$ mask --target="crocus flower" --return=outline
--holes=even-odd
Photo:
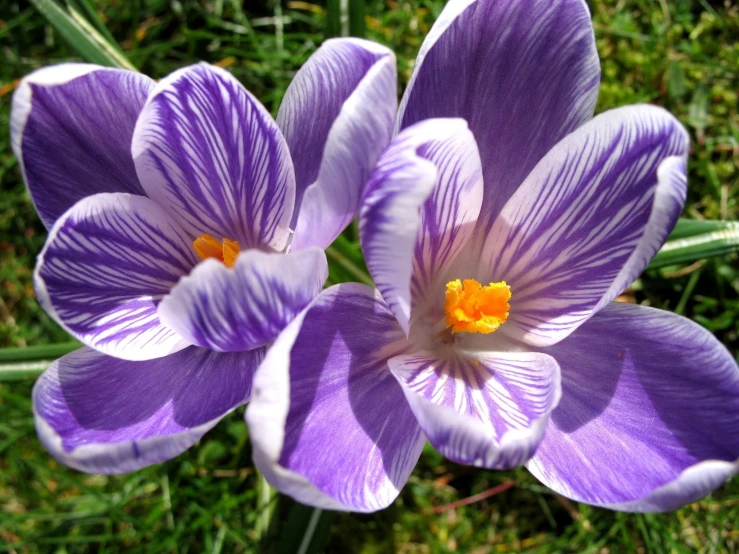
[[[593,118],[599,80],[599,67],[589,13],[582,0],[451,0],[424,42],[397,118],[399,132],[370,176],[360,214],[361,241],[368,267],[379,290],[348,283],[327,289],[281,333],[256,374],[253,399],[246,411],[257,465],[277,488],[305,503],[331,509],[374,511],[390,504],[406,482],[426,440],[451,461],[504,470],[524,463],[545,485],[569,498],[615,509],[639,511],[670,510],[705,495],[739,470],[739,368],[730,354],[709,332],[684,317],[642,306],[612,302],[640,274],[668,236],[685,203],[688,136],[676,119],[660,108],[641,105],[612,110]]]
[[[13,99],[12,142],[32,198],[50,235],[37,263],[35,282],[38,298],[47,312],[86,347],[57,360],[38,380],[33,396],[37,430],[43,443],[59,461],[81,470],[102,473],[128,471],[169,458],[187,449],[229,412],[249,399],[253,373],[270,342],[320,291],[328,275],[324,249],[357,213],[362,186],[391,136],[397,104],[394,55],[387,49],[369,42],[349,39],[328,41],[298,73],[281,106],[277,122],[239,82],[223,69],[202,64],[182,69],[157,83],[137,73],[88,65],[66,64],[39,70],[24,79]]]

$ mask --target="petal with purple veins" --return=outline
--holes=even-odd
[[[324,250],[312,248],[295,253],[266,253],[255,250],[241,251],[232,269],[213,259],[205,260],[178,283],[159,305],[159,315],[164,325],[173,329],[192,344],[222,352],[248,350],[265,345],[274,340],[287,324],[307,306],[320,292],[328,276],[328,268]]]
[[[192,347],[160,359],[134,362],[113,358],[87,348],[80,349],[57,360],[38,380],[32,392],[37,431],[42,442],[55,458],[66,465],[82,471],[107,474],[127,472],[174,457],[193,445],[227,413],[248,400],[253,373],[264,355],[262,350],[225,354]]]
[[[683,317],[663,311],[634,305],[614,303],[604,309],[563,341],[544,350],[559,361],[562,372],[563,395],[535,457],[529,463],[529,468],[536,477],[558,493],[578,501],[625,511],[669,511],[699,499],[739,472],[739,367],[729,352],[705,329]]]
[[[473,136],[463,120],[436,119],[420,123],[401,132],[384,153],[370,177],[360,216],[360,236],[368,267],[378,288],[404,330],[408,332],[412,302],[416,299],[423,299],[435,278],[458,254],[469,238],[479,213],[482,194],[482,177],[479,157]]]
[[[35,285],[39,303],[72,335],[83,343],[109,355],[131,360],[143,360],[165,356],[190,344],[161,323],[157,311],[157,305],[176,283],[194,267],[198,261],[189,238],[174,220],[151,200],[145,197],[119,193],[102,193],[84,198],[57,220],[38,259],[35,274]]]
[[[433,446],[448,458],[456,462],[493,469],[509,469],[525,463],[534,453],[543,435],[551,413],[558,403],[560,395],[560,380],[559,369],[554,358],[545,354],[520,352],[469,352],[438,355],[422,351],[389,359],[388,365],[400,384],[419,424]]]
[[[689,145],[687,132],[675,118],[661,108],[641,105],[617,109],[601,114],[559,143],[536,167],[502,211],[486,240],[480,273],[492,281],[506,281],[511,288],[510,317],[501,332],[537,346],[546,346],[563,339],[619,293],[640,272],[668,235],[682,208],[685,196],[685,160]],[[478,259],[481,253],[469,251],[468,256]]]
[[[397,382],[390,373],[385,362],[388,356],[401,352],[406,341],[392,314],[370,287],[356,284],[342,284],[328,289],[279,336],[255,375],[253,397],[246,414],[256,464],[273,486],[303,503],[329,509],[369,512],[389,506],[407,480],[420,455],[425,440]]]
[[[286,137],[296,167],[297,193],[294,235],[292,250],[314,246],[326,248],[357,215],[363,190],[372,169],[391,138],[397,109],[397,81],[394,54],[384,46],[364,40],[345,38],[329,40],[313,55],[298,73],[287,91],[278,115],[278,122]]]
[[[11,143],[39,216],[46,227],[50,228],[59,217],[78,200],[93,194],[105,192],[125,192],[143,195],[131,155],[131,142],[137,118],[155,84],[153,80],[136,72],[84,64],[67,63],[41,69],[30,74],[22,80],[13,97],[11,120]]]
[[[401,103],[399,119],[400,129],[429,118],[460,117],[466,120],[479,145],[485,184],[485,191],[480,222],[482,239],[507,201],[542,157],[561,139],[592,117],[598,93],[600,69],[590,15],[585,0],[451,0],[447,4],[422,45],[409,85]]]
[[[228,72],[205,63],[179,70],[158,83],[140,116],[134,133],[132,150],[137,173],[145,192],[163,207],[194,237],[206,234],[239,242],[241,248],[285,249],[289,236],[289,226],[293,211],[295,191],[294,173],[287,145],[275,122],[263,106]]]

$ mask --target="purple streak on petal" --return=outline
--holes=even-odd
[[[35,206],[44,225],[49,229],[60,215],[80,199],[100,192],[126,192],[143,195],[130,152],[133,130],[138,116],[155,84],[151,79],[135,72],[83,64],[61,64],[36,71],[22,80],[13,97],[11,121],[11,141]]]
[[[447,5],[423,44],[409,85],[401,104],[399,120],[401,129],[424,119],[439,117],[461,117],[467,120],[480,148],[485,186],[485,192],[480,221],[482,239],[507,201],[541,158],[562,138],[592,117],[597,97],[600,71],[590,15],[584,0],[452,0]]]
[[[485,280],[508,282],[512,292],[510,316],[502,330],[505,334],[535,345],[546,346],[561,340],[595,313],[604,298],[612,299],[636,270],[640,271],[669,231],[681,209],[684,192],[684,176],[677,171],[660,171],[660,163],[673,157],[685,158],[689,145],[687,133],[675,118],[660,108],[652,106],[630,106],[601,114],[563,140],[541,161],[504,208],[491,230],[482,253],[482,265],[489,264],[489,270],[481,269]],[[481,253],[469,251],[469,255],[477,260]]]
[[[121,193],[103,193],[84,198],[57,220],[38,259],[35,275],[36,290],[40,303],[66,330],[83,343],[109,355],[132,360],[142,360],[165,356],[188,345],[179,335],[162,325],[157,314],[157,305],[183,275],[187,274],[197,261],[191,242],[180,226],[149,198]]]
[[[159,305],[159,315],[163,323],[193,344],[218,351],[241,351],[263,346],[274,340],[287,324],[309,304],[320,292],[328,276],[328,266],[323,250],[314,248],[294,253],[267,253],[251,250],[240,253],[233,268],[228,268],[221,262],[211,259],[204,261],[178,283]]]
[[[360,236],[368,267],[380,291],[404,330],[408,333],[412,298],[422,296],[435,275],[457,255],[469,237],[479,212],[482,189],[480,162],[474,139],[464,121],[439,119],[426,121],[404,130],[387,149],[370,177],[360,216]]]
[[[406,341],[392,314],[371,288],[356,284],[345,284],[326,289],[306,312],[278,339],[255,377],[254,397],[247,414],[257,465],[277,488],[304,503],[325,507],[365,512],[375,511],[390,504],[407,480],[425,441],[397,383],[387,368],[386,358],[404,351]]]
[[[216,67],[200,64],[177,71],[158,84],[137,122],[133,140],[133,156],[141,183],[148,195],[166,209],[194,237],[207,233],[219,239],[223,237],[238,241],[242,248],[267,248],[282,250],[287,244],[295,194],[294,174],[287,145],[276,124],[264,107],[229,73]]]
[[[221,354],[195,347],[191,347],[171,355],[155,360],[133,362],[110,357],[87,348],[80,349],[56,361],[39,379],[34,387],[33,400],[38,434],[45,446],[60,462],[82,471],[107,474],[127,472],[174,457],[193,445],[227,413],[248,400],[253,373],[264,355],[261,349],[249,352]]]
[[[296,210],[293,217],[294,226],[305,190],[318,179],[325,151],[329,146],[328,141],[343,141],[348,139],[346,132],[366,130],[378,132],[385,118],[387,136],[376,137],[378,144],[362,154],[372,167],[389,139],[397,105],[395,70],[395,57],[391,50],[373,42],[352,38],[328,39],[309,59],[298,72],[286,92],[277,117],[277,122],[287,141],[295,167],[296,183]],[[369,119],[360,114],[354,114],[354,129],[341,122],[352,109],[375,110]],[[343,128],[343,132],[330,134],[335,123]],[[366,106],[356,106],[359,99],[370,101]],[[366,96],[370,90],[382,95],[374,98]],[[370,159],[375,149],[374,160]]]
[[[508,469],[525,463],[533,454],[542,437],[551,413],[560,398],[560,378],[557,363],[551,356],[538,353],[471,352],[464,354],[436,354],[422,351],[390,359],[388,365],[402,387],[406,397],[422,429],[434,447],[453,461],[485,468]]]
[[[563,395],[536,455],[529,465],[532,472],[549,487],[570,498],[592,504],[630,511],[658,511],[671,510],[698,499],[717,487],[730,476],[739,472],[739,367],[729,352],[705,329],[685,318],[664,311],[614,302],[561,342],[545,350],[559,361],[562,371]]]

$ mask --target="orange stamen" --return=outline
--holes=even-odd
[[[465,279],[463,283],[458,279],[446,284],[445,310],[446,316],[445,321],[447,326],[451,328],[453,333],[462,332],[487,334],[496,331],[508,318],[510,307],[508,303],[511,297],[510,287],[504,281],[483,286],[474,279]]]
[[[208,234],[204,234],[194,239],[193,244],[194,250],[201,259],[214,258],[222,262],[229,268],[233,267],[237,256],[240,251],[238,242],[230,240],[224,237],[220,242],[214,237]]]

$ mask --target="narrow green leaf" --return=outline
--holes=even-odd
[[[326,37],[334,37],[341,36],[341,4],[342,0],[326,0]]]
[[[335,512],[313,508],[296,503],[293,507],[283,530],[278,548],[277,554],[317,554],[323,552],[329,537],[331,525],[335,516]]]
[[[45,371],[54,360],[41,360],[37,361],[10,363],[0,363],[0,382],[5,381],[15,381],[27,379],[35,379]]]
[[[67,7],[69,12],[75,19],[82,18],[86,20],[106,39],[109,44],[119,50],[115,39],[105,25],[101,20],[88,0],[67,0]]]
[[[55,359],[71,352],[83,346],[78,341],[69,341],[71,342],[16,348],[6,348],[0,349],[0,363],[19,362],[25,362],[41,360]]]
[[[56,29],[60,34],[86,61],[102,65],[133,70],[137,70],[117,48],[111,45],[91,24],[81,17],[77,19],[73,17],[52,0],[30,0],[36,8]]]
[[[327,27],[326,32],[327,36],[331,37],[340,36],[353,36],[363,38],[366,32],[365,21],[366,8],[365,7],[366,0],[327,0],[326,5],[327,18],[326,23]]]
[[[365,14],[366,16],[365,0],[349,0],[349,17],[350,35],[355,37],[364,38],[366,33]]]
[[[360,266],[357,262],[353,261],[351,256],[340,248],[336,241],[326,249],[326,253],[330,266],[330,270],[340,270],[336,275],[346,275],[348,279],[337,278],[336,282],[351,280],[369,285],[374,286],[373,282],[363,264]]]
[[[18,348],[8,348],[0,349],[0,381],[13,381],[25,379],[35,379],[56,359],[81,347],[81,343],[74,341],[64,343]]]
[[[697,220],[680,218],[668,239],[669,241],[707,233],[725,229],[727,225],[727,221],[709,220]],[[730,221],[728,225],[732,224]]]
[[[678,264],[692,263],[698,260],[727,254],[739,251],[739,222],[703,221],[697,221],[681,220],[667,242],[649,265],[649,269],[653,269]]]

